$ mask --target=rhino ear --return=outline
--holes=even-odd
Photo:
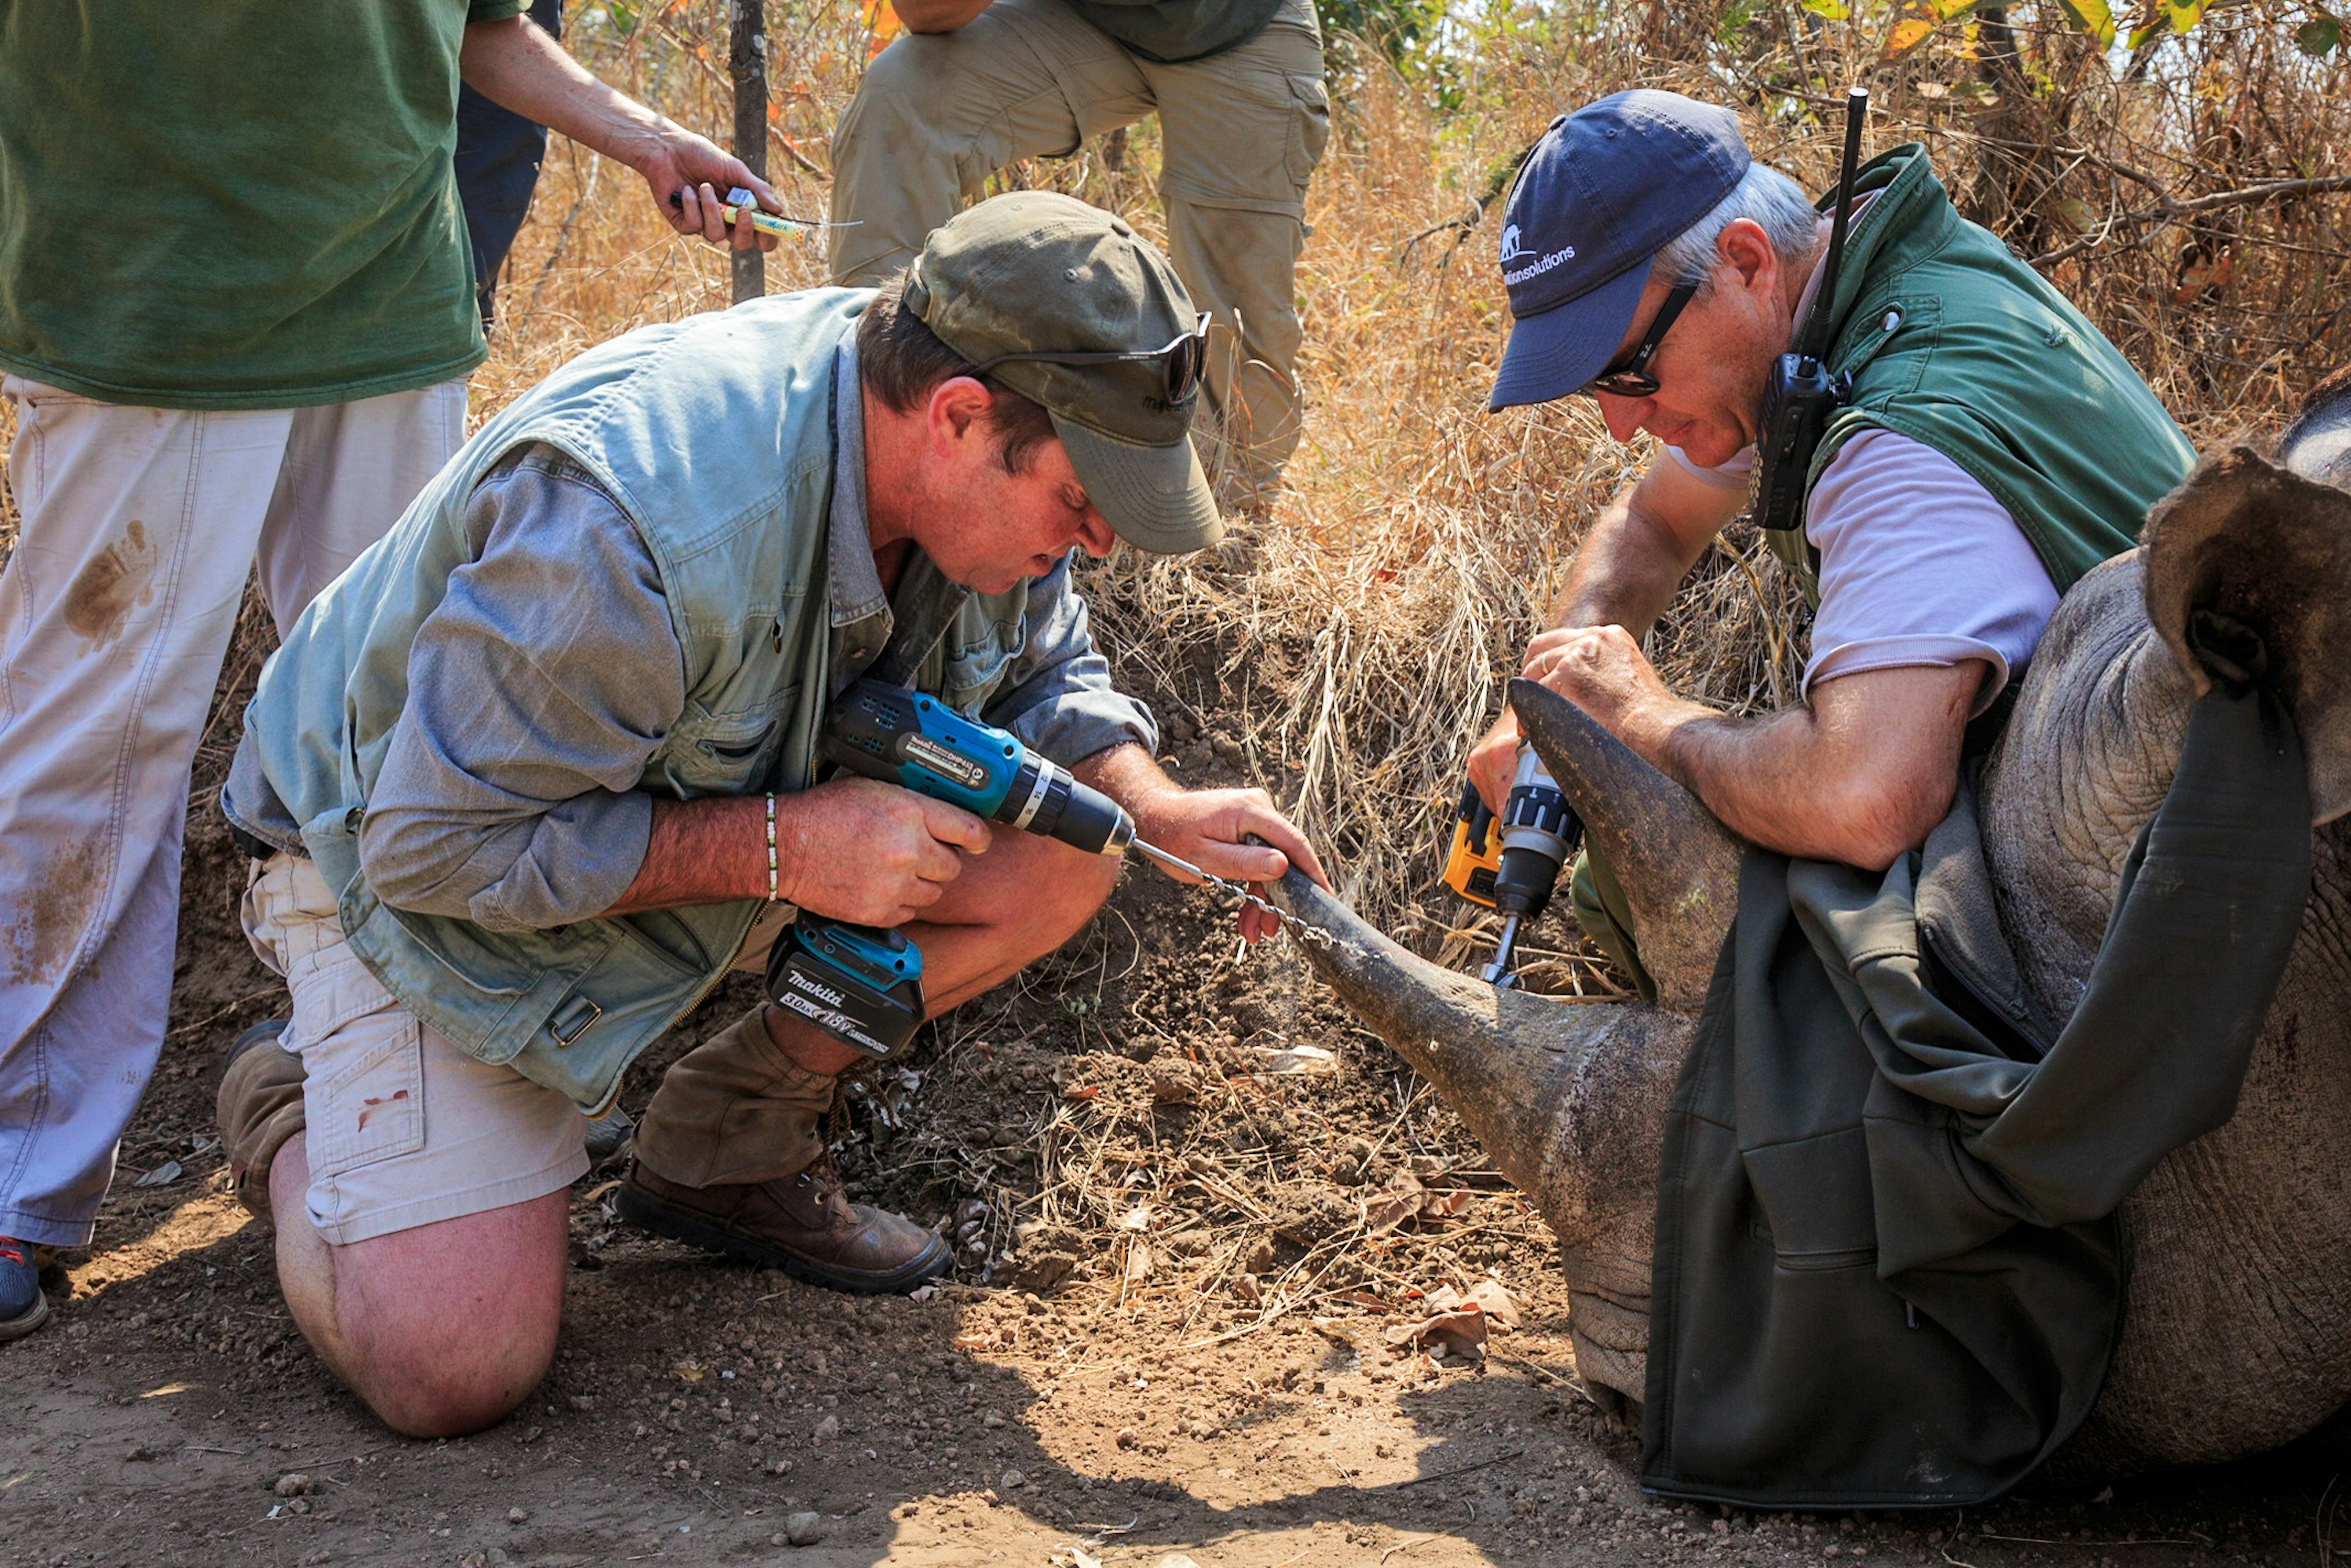
[[[2187,481],[2152,511],[2143,539],[2147,613],[2200,695],[2217,679],[2228,685],[2262,677],[2289,704],[2306,755],[2314,826],[2351,811],[2351,492],[2271,463],[2249,448],[2238,447],[2203,461]]]

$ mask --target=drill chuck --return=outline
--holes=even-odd
[[[1089,853],[1121,855],[1134,839],[1135,827],[1128,812],[1106,796],[1079,781],[1065,769],[1030,751],[1026,755],[997,819],[1020,830],[1064,842]]]
[[[1494,907],[1501,913],[1533,920],[1543,912],[1553,891],[1560,870],[1571,855],[1580,826],[1563,797],[1546,774],[1537,773],[1531,780],[1515,786],[1507,800],[1499,826],[1501,850],[1493,886]]]

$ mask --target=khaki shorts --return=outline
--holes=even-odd
[[[491,1066],[464,1052],[402,1008],[350,949],[325,881],[308,859],[282,853],[254,863],[243,908],[243,925],[257,955],[287,981],[292,1019],[280,1042],[303,1059],[308,1218],[328,1242],[338,1246],[528,1201],[565,1187],[587,1171],[584,1117],[569,1098],[502,1066]]]

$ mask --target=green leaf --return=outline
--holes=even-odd
[[[1982,0],[1929,0],[1930,7],[1938,22],[1948,22],[1973,12]]]
[[[2102,51],[2112,47],[2116,32],[2116,24],[2106,0],[2060,0],[2067,19],[2081,31],[2094,39]],[[2167,9],[2175,9],[2174,0],[2163,0]],[[2189,0],[2200,13],[2201,0]]]
[[[1802,9],[1830,21],[1841,21],[1846,19],[1850,14],[1847,6],[1839,0],[1801,0]]]
[[[2331,16],[2323,15],[2297,29],[2294,36],[2297,47],[2304,54],[2315,57],[2323,57],[2334,50],[2340,42],[2342,25],[2339,19]]]
[[[2200,19],[2204,10],[2203,0],[2162,0],[2162,8],[2174,31],[2183,36],[2192,29]]]
[[[624,37],[632,33],[637,26],[638,15],[636,7],[621,0],[608,0],[605,9],[609,20],[614,30]]]

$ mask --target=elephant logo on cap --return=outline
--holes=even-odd
[[[1513,224],[1505,226],[1500,237],[1499,264],[1506,267],[1520,257],[1531,257],[1535,253],[1526,249],[1520,243],[1521,231],[1520,225]]]

